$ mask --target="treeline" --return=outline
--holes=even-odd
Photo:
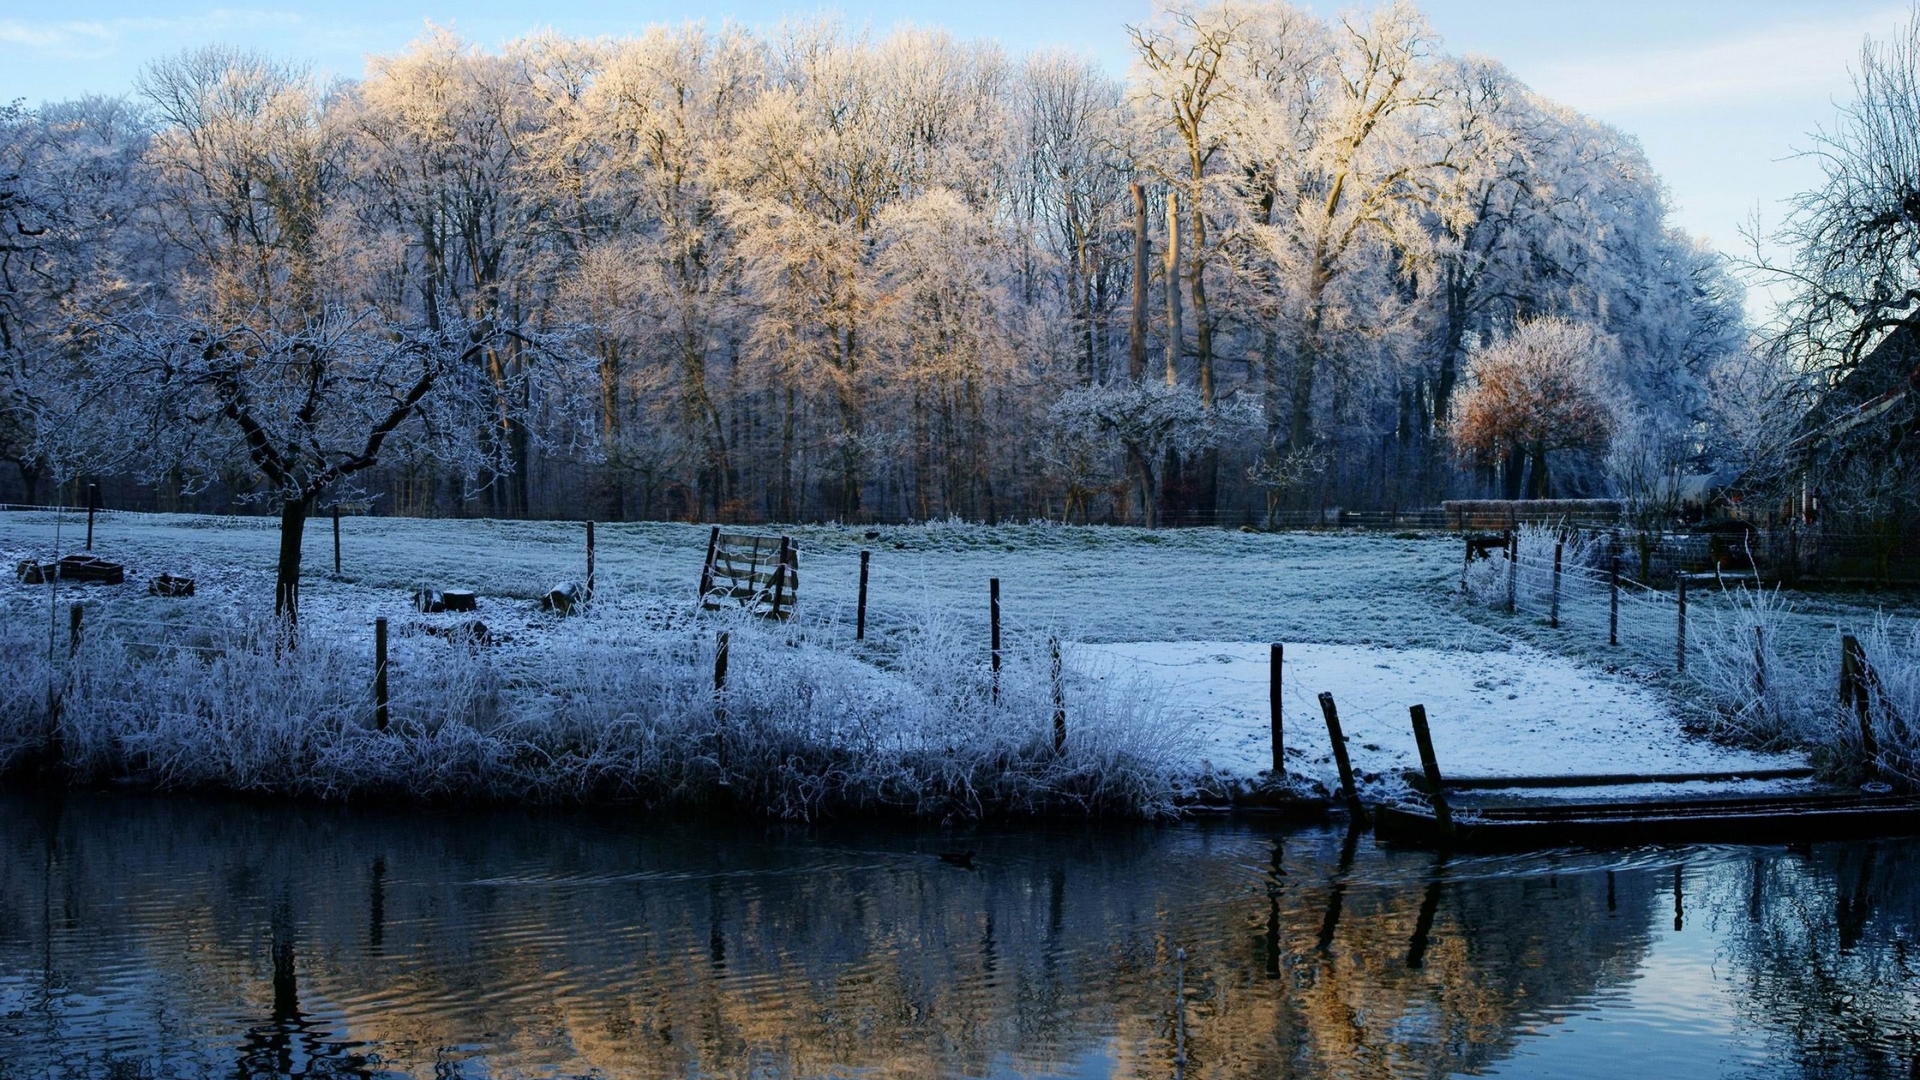
[[[843,520],[1029,517],[1162,522],[1255,521],[1282,507],[1415,505],[1467,493],[1585,495],[1697,468],[1711,455],[1713,382],[1746,347],[1740,291],[1715,255],[1669,225],[1661,185],[1631,137],[1538,97],[1492,60],[1447,56],[1415,8],[1401,3],[1331,22],[1276,2],[1171,7],[1131,31],[1136,62],[1125,80],[1071,55],[1022,55],[920,29],[871,40],[816,19],[769,31],[656,26],[620,41],[533,36],[491,53],[437,30],[397,55],[372,57],[361,80],[323,85],[299,66],[214,46],[153,65],[132,97],[16,106],[0,115],[0,348],[6,351],[0,447],[30,500],[87,476],[137,479],[165,507],[264,494],[319,502],[365,495],[389,512]],[[1551,316],[1546,341],[1571,341],[1575,397],[1573,414],[1503,396],[1467,440],[1452,437],[1480,355]]]

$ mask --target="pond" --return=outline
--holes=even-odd
[[[1287,829],[1242,821],[1132,827],[959,830],[699,824],[616,813],[360,809],[124,795],[0,796],[0,1078],[181,1076],[1054,1077],[1814,1076],[1906,1077],[1920,1071],[1920,844],[1910,842],[1452,858],[1384,848],[1336,829]]]

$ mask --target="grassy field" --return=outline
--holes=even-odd
[[[774,812],[801,817],[843,804],[974,814],[997,802],[1161,813],[1216,777],[1252,783],[1265,763],[1264,641],[1296,645],[1305,682],[1289,683],[1290,771],[1310,789],[1324,789],[1332,767],[1311,694],[1326,688],[1353,705],[1359,768],[1388,789],[1410,756],[1403,709],[1411,701],[1434,703],[1436,738],[1472,754],[1467,772],[1602,771],[1623,761],[1746,768],[1760,760],[1686,740],[1678,724],[1700,689],[1672,672],[1672,606],[1664,593],[1630,591],[1622,611],[1622,648],[1605,644],[1605,588],[1569,571],[1558,630],[1547,626],[1540,575],[1523,579],[1518,613],[1462,597],[1457,537],[936,523],[905,527],[799,527],[801,610],[781,628],[694,617],[705,526],[620,522],[597,527],[596,601],[587,617],[561,620],[540,611],[535,597],[585,574],[584,523],[345,518],[341,575],[334,577],[331,523],[316,520],[306,537],[301,630],[309,671],[298,686],[254,643],[248,672],[222,671],[223,684],[178,659],[174,641],[233,660],[234,627],[257,627],[271,606],[276,520],[109,513],[96,520],[95,553],[126,564],[128,586],[8,587],[5,636],[43,659],[50,672],[15,671],[15,690],[65,678],[94,695],[87,761],[94,775],[136,774],[167,783],[350,794],[359,789],[457,794],[472,786],[503,797],[706,800],[756,752],[772,775],[749,797]],[[1801,692],[1826,680],[1837,630],[1915,614],[1911,596],[1801,597],[1767,615],[1782,668],[1799,670]],[[404,750],[362,737],[372,621],[384,615],[395,624],[396,711],[413,741]],[[79,548],[85,523],[77,514],[0,514],[0,558],[45,558]],[[408,600],[416,588],[471,589],[499,646],[477,655],[430,634],[471,617],[419,614]],[[710,684],[713,628],[733,625],[736,715],[728,740],[759,724],[750,746],[717,747]],[[1045,641],[1066,641],[1075,753],[1045,753],[1053,703]],[[1000,578],[1008,657],[1003,701],[992,705],[986,661],[988,579]],[[1711,590],[1695,595],[1695,635],[1745,641],[1734,595]],[[859,552],[872,551],[868,642],[852,642]],[[82,602],[89,648],[63,676],[66,608]],[[197,579],[192,599],[150,598],[143,584],[163,572]],[[32,742],[34,695],[17,692],[5,703],[20,747]],[[276,745],[251,734],[283,713],[293,717]],[[149,682],[179,699],[162,708],[138,700]],[[207,744],[208,716],[227,734]]]

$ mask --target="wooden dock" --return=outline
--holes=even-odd
[[[1570,846],[1602,847],[1702,843],[1761,844],[1920,835],[1920,797],[1839,791],[1757,796],[1730,796],[1586,803],[1536,803],[1500,806],[1454,806],[1444,822],[1430,805],[1407,804],[1380,806],[1373,810],[1376,834],[1382,841],[1461,850],[1518,850]]]

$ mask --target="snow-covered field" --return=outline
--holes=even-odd
[[[1806,764],[1798,755],[1760,754],[1686,737],[1660,691],[1518,644],[1506,651],[1445,651],[1421,648],[1388,649],[1332,644],[1286,644],[1282,669],[1283,718],[1290,771],[1314,778],[1329,790],[1338,782],[1318,693],[1332,692],[1356,771],[1366,780],[1392,787],[1394,773],[1420,768],[1407,708],[1424,705],[1443,775],[1465,777],[1669,774],[1787,768]],[[1090,646],[1086,654],[1118,670],[1149,672],[1167,694],[1173,710],[1189,716],[1210,764],[1234,775],[1251,775],[1271,765],[1268,645],[1227,642],[1145,642]]]
[[[1334,774],[1316,694],[1335,694],[1358,771],[1384,785],[1415,762],[1406,706],[1426,705],[1444,771],[1462,775],[1661,773],[1784,767],[1802,759],[1734,750],[1685,736],[1665,684],[1600,669],[1591,641],[1557,648],[1535,628],[1520,629],[1456,596],[1459,548],[1455,538],[1369,534],[1279,534],[937,523],[915,527],[793,527],[801,549],[801,617],[775,634],[808,659],[761,649],[772,666],[874,683],[870,704],[881,712],[926,710],[919,722],[937,724],[940,683],[973,680],[985,663],[988,579],[1001,578],[1011,680],[1021,681],[1036,732],[1051,711],[1042,642],[1055,635],[1067,643],[1069,705],[1076,733],[1123,713],[1135,728],[1128,768],[1253,779],[1268,765],[1267,642],[1287,644],[1283,681],[1291,772],[1322,787]],[[620,645],[687,666],[671,698],[684,708],[704,656],[638,644],[690,610],[708,533],[704,526],[618,522],[597,527],[596,612],[563,625],[531,599],[585,571],[583,523],[347,518],[343,520],[342,576],[333,578],[331,523],[316,519],[307,532],[302,633],[361,642],[377,615],[392,619],[401,638],[462,617],[418,615],[407,602],[414,588],[470,588],[481,595],[479,618],[507,642],[482,662],[513,669],[509,697],[549,663]],[[17,638],[30,622],[64,642],[66,605],[83,599],[89,627],[117,627],[130,642],[170,629],[234,625],[270,607],[276,520],[103,513],[96,523],[96,553],[127,564],[127,587],[9,587],[4,610]],[[0,513],[0,556],[13,560],[76,550],[85,528],[77,514]],[[860,550],[873,552],[868,643],[851,640]],[[147,597],[143,584],[163,571],[198,578],[200,595],[183,601]],[[601,714],[577,688],[541,697],[541,716]],[[911,708],[885,697],[918,678]]]

